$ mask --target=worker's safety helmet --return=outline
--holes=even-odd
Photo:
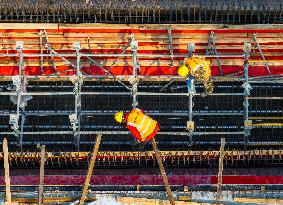
[[[124,113],[121,111],[119,113],[118,111],[115,115],[115,120],[120,123],[122,122]]]
[[[181,77],[185,77],[189,74],[189,70],[187,66],[183,64],[183,65],[180,66],[178,70],[178,75],[183,76]]]

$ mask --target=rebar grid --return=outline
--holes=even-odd
[[[194,96],[193,116],[196,126],[193,136],[193,149],[204,149],[210,144],[217,146],[219,142],[219,136],[225,136],[227,140],[227,146],[234,147],[245,145],[243,122],[244,118],[243,103],[244,95],[232,95],[244,91],[240,83],[223,83],[216,83],[214,96],[203,97],[199,95]],[[130,133],[120,125],[115,122],[113,117],[114,113],[120,110],[129,111],[132,107],[132,95],[115,95],[116,92],[122,92],[126,89],[120,84],[113,82],[85,82],[82,86],[82,92],[106,93],[102,95],[81,95],[82,104],[81,111],[81,150],[89,150],[93,142],[93,136],[98,133],[106,134],[105,139],[102,143],[102,150],[131,150],[139,147],[132,143]],[[36,143],[43,144],[55,151],[76,150],[72,143],[73,131],[68,116],[73,113],[75,106],[73,95],[35,95],[32,100],[28,101],[25,111],[26,120],[23,126],[23,149],[35,149]],[[139,107],[143,109],[150,115],[159,121],[161,126],[161,131],[157,138],[161,150],[187,149],[191,146],[186,127],[186,122],[188,118],[188,95],[171,95],[185,92],[184,82],[174,82],[171,87],[173,90],[165,90],[166,95],[159,95],[160,88],[167,82],[143,82],[139,84],[139,89],[144,95],[138,96]],[[253,121],[258,122],[263,122],[265,117],[282,117],[282,100],[273,100],[268,91],[272,89],[272,96],[282,96],[281,90],[283,85],[279,84],[269,84],[262,88],[259,84],[251,84],[255,88],[249,97],[261,96],[265,99],[250,99],[250,107],[249,112],[251,117],[263,117]],[[279,146],[282,138],[282,127],[260,128],[252,129],[248,144],[249,147],[254,143],[261,143],[266,146],[275,145]],[[16,142],[9,124],[9,115],[15,112],[15,105],[10,102],[9,96],[2,96],[0,101],[1,107],[0,115],[2,119],[0,129],[1,136],[9,135],[9,140],[14,146]],[[63,82],[30,82],[27,86],[27,93],[32,92],[69,92],[73,87],[73,83]],[[8,90],[9,82],[1,82],[2,93]],[[201,93],[204,88],[197,84],[196,89],[197,93]],[[219,93],[227,93],[227,95],[216,95]],[[151,92],[155,95],[145,95]],[[19,149],[15,146],[14,150]]]
[[[249,23],[282,23],[282,1],[278,0],[268,1],[261,0],[241,1],[232,0],[226,1],[216,1],[192,0],[188,1],[180,0],[169,2],[165,0],[161,1],[146,1],[138,0],[134,1],[128,0],[114,0],[110,1],[100,0],[93,0],[79,1],[75,0],[53,1],[42,1],[24,0],[20,1],[2,0],[0,4],[0,21],[5,22],[72,22],[76,23],[83,22],[123,23],[214,23],[226,23],[230,24]]]

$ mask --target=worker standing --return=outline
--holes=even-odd
[[[186,81],[188,89],[190,89],[190,86],[193,81],[196,80],[203,82],[206,94],[209,94],[213,92],[213,86],[211,78],[211,74],[210,61],[205,59],[204,57],[196,57],[192,56],[192,57],[184,59],[184,64],[179,67],[178,72],[179,75],[186,78]]]
[[[115,115],[115,120],[120,123],[124,122],[125,123],[127,128],[140,143],[145,142],[151,140],[156,134],[160,129],[158,123],[153,119],[147,115],[145,113],[143,110],[136,108],[130,112],[125,114],[125,116],[123,112],[117,112]]]
[[[159,167],[169,200],[171,205],[175,205],[173,194],[169,185],[168,179],[165,171],[159,151],[156,142],[154,138],[157,132],[160,130],[158,122],[153,119],[147,115],[145,113],[143,110],[137,108],[133,108],[130,112],[125,114],[125,116],[123,112],[117,112],[115,115],[115,120],[120,123],[124,122],[125,123],[127,128],[140,143],[151,141]]]

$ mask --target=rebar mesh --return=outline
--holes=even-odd
[[[175,82],[166,90],[162,92],[168,95],[160,95],[160,90],[167,82],[141,82],[138,87],[139,92],[152,93],[156,95],[138,95],[139,108],[143,109],[160,123],[161,133],[156,137],[160,150],[182,150],[193,149],[200,150],[215,149],[219,147],[220,138],[225,136],[227,143],[227,149],[240,148],[244,146],[260,146],[270,147],[269,143],[279,143],[283,141],[283,129],[279,127],[257,127],[252,129],[247,141],[251,144],[245,144],[244,129],[243,102],[244,98],[242,84],[237,82],[215,83],[215,91],[213,95],[204,97],[197,95],[193,97],[193,120],[196,126],[192,138],[186,130],[186,124],[188,120],[188,95],[173,96],[174,93],[187,93],[184,82]],[[134,151],[140,149],[139,145],[133,141],[133,137],[126,133],[127,129],[114,121],[113,114],[119,110],[130,111],[132,107],[132,95],[119,95],[125,91],[125,87],[113,82],[90,82],[84,82],[82,92],[105,92],[101,95],[92,94],[82,95],[81,132],[104,132],[101,150],[122,151]],[[29,100],[23,114],[26,119],[23,126],[24,133],[30,133],[23,135],[23,150],[36,151],[36,144],[46,144],[49,151],[75,151],[74,137],[68,115],[74,113],[74,95],[37,95]],[[272,100],[271,96],[282,96],[282,84],[267,84],[263,86],[259,84],[252,84],[253,88],[250,97],[262,97],[265,99],[250,99],[249,117],[282,117],[282,100]],[[12,134],[1,134],[1,139],[8,136],[11,147],[11,151],[20,149],[15,145],[17,141],[9,124],[9,114],[15,113],[16,108],[7,94],[0,97],[0,133],[7,132]],[[71,92],[73,88],[73,83],[62,82],[30,82],[27,87],[27,92]],[[91,134],[81,134],[80,151],[89,151],[95,141],[95,133]],[[1,81],[2,92],[8,92],[10,82]],[[196,84],[197,93],[202,93],[203,87]],[[252,121],[258,123],[267,121],[256,119]],[[55,132],[54,134],[46,133],[44,132]],[[255,143],[262,143],[261,145]]]
[[[44,0],[2,0],[0,3],[0,21],[7,22],[71,22],[75,23],[84,22],[130,23],[227,23],[231,24],[248,23],[282,23],[282,1],[278,0],[269,1],[259,0],[250,0],[246,1],[234,0],[221,0],[223,1],[214,0],[210,1],[206,0],[176,0],[172,1],[162,0],[114,0],[110,1],[102,0],[87,0],[83,1],[77,0],[66,0],[62,1]]]

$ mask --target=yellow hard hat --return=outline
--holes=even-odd
[[[118,111],[115,115],[115,120],[120,123],[122,122],[124,113],[121,111],[119,113]]]
[[[184,65],[181,65],[178,69],[178,75],[183,76],[181,77],[185,77],[189,74],[189,70],[187,66],[183,64]]]

